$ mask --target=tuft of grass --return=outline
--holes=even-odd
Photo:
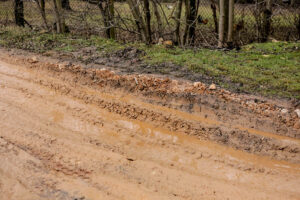
[[[8,48],[18,48],[42,53],[47,51],[68,52],[78,52],[80,49],[88,47],[95,47],[97,51],[106,55],[130,46],[143,50],[147,53],[142,59],[142,61],[151,65],[165,63],[173,63],[183,68],[187,68],[191,73],[199,74],[203,74],[210,77],[221,86],[230,90],[237,90],[248,93],[259,94],[265,96],[270,96],[300,99],[300,42],[273,42],[261,44],[252,44],[245,46],[239,51],[225,51],[205,49],[200,49],[194,50],[190,49],[174,48],[169,49],[157,45],[149,46],[139,43],[131,43],[123,44],[97,36],[86,37],[82,36],[67,34],[59,34],[35,32],[28,29],[13,27],[0,28],[0,46]]]
[[[100,52],[100,50],[106,53],[112,52],[118,49],[125,48],[120,44],[114,40],[110,40],[100,37],[94,36],[88,37],[76,35],[68,34],[60,34],[40,32],[32,31],[31,29],[12,26],[7,26],[9,27],[0,28],[0,45],[6,47],[10,47],[28,50],[42,53],[50,50],[54,50],[60,52],[72,52],[85,47],[95,46]]]

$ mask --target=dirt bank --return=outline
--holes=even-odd
[[[143,75],[121,75],[105,69],[95,69],[62,63],[42,57],[27,57],[13,55],[4,51],[0,51],[0,153],[0,199],[149,199],[297,199],[300,195],[298,189],[300,185],[299,168],[300,159],[299,120],[295,108],[287,102],[277,102],[255,97],[237,95],[221,89],[209,89],[208,85]]]

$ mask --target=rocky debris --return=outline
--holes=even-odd
[[[298,120],[294,125],[295,130],[296,129],[300,129],[300,120]]]
[[[73,81],[83,81],[85,85],[98,86],[103,87],[107,86],[108,89],[116,88],[120,88],[147,96],[159,97],[165,107],[171,105],[166,102],[172,98],[173,100],[181,99],[180,103],[185,104],[189,103],[192,109],[198,102],[200,107],[200,113],[202,105],[208,106],[213,112],[217,110],[218,116],[223,117],[221,109],[226,108],[225,112],[235,112],[234,118],[244,114],[249,114],[256,112],[257,120],[262,124],[268,120],[262,116],[270,117],[273,123],[281,126],[282,130],[288,126],[296,129],[300,126],[296,122],[296,112],[291,112],[294,116],[288,121],[284,119],[281,121],[273,121],[273,116],[281,115],[282,107],[278,107],[270,102],[262,101],[253,97],[247,97],[218,88],[211,90],[202,83],[197,81],[193,83],[179,80],[175,81],[168,78],[162,78],[154,76],[144,75],[120,75],[106,69],[88,68],[78,65],[72,65],[62,71],[72,73],[76,77]],[[249,132],[246,130],[231,130],[224,128],[219,129],[219,127],[214,125],[199,124],[198,122],[181,119],[173,118],[160,112],[156,112],[134,106],[128,105],[121,103],[113,103],[84,92],[71,91],[70,88],[51,83],[51,88],[58,90],[64,94],[72,95],[87,102],[97,104],[99,107],[104,108],[111,112],[133,119],[138,119],[147,115],[147,119],[161,124],[165,127],[191,135],[216,141],[222,144],[224,144],[253,153],[258,153],[268,151],[268,155],[280,158],[276,153],[280,152],[283,155],[288,155],[296,152],[298,150],[293,146],[289,149],[282,147],[270,138],[265,138]],[[29,65],[36,67],[46,67],[56,72],[58,76],[63,76],[59,63],[54,64],[48,63],[46,64],[41,63]],[[234,110],[232,110],[232,101],[237,102],[234,106]],[[183,109],[190,109],[189,112],[194,110],[184,106]],[[228,117],[227,121],[233,119],[233,117]],[[267,150],[268,147],[272,147],[271,151]],[[40,83],[44,85],[50,83]],[[203,91],[198,89],[203,87]],[[240,109],[245,111],[237,111]],[[294,135],[291,137],[299,137]]]
[[[194,88],[194,89],[198,90],[199,93],[204,93],[206,91],[207,87],[204,83],[200,82],[194,82],[193,86]]]
[[[93,54],[97,51],[97,47],[90,46],[92,47],[86,47],[81,49],[81,51],[85,54]]]
[[[72,66],[72,63],[70,62],[66,62],[58,64],[58,69],[62,71],[66,69],[67,68]]]
[[[75,65],[71,63],[67,65],[54,64],[50,63],[39,63],[39,65],[33,64],[37,67],[45,66],[46,67],[52,66],[58,71],[69,71],[73,73],[80,73],[93,79],[93,83],[105,86],[105,85],[125,88],[131,91],[141,91],[146,95],[155,94],[159,96],[166,96],[170,95],[185,98],[193,105],[196,95],[206,95],[218,97],[219,100],[230,103],[235,103],[248,110],[252,113],[257,114],[262,117],[269,117],[286,127],[294,128],[299,126],[296,124],[300,114],[300,109],[298,109],[294,112],[270,102],[257,99],[257,98],[236,94],[224,89],[218,88],[215,84],[207,85],[199,81],[191,83],[184,81],[177,81],[150,75],[138,75],[134,74],[128,75],[122,75],[114,73],[107,69],[91,68],[87,68],[79,65]],[[32,63],[30,60],[26,59],[27,62]],[[130,48],[127,51],[131,53]],[[283,131],[283,128],[279,129]]]
[[[127,47],[112,54],[112,57],[114,57],[126,59],[130,60],[131,59],[135,59],[146,55],[145,51],[139,49],[134,47]]]
[[[216,85],[215,84],[211,84],[209,87],[209,90],[216,90]]]
[[[300,109],[296,109],[294,112],[297,114],[298,118],[300,118]]]
[[[300,109],[300,99],[299,101],[295,100],[291,100],[293,101],[291,102],[293,107],[296,109]]]
[[[99,58],[93,62],[96,64],[103,65],[107,62],[107,59],[105,58]]]
[[[87,199],[83,196],[78,198],[76,197],[72,199],[74,200],[83,200]]]
[[[288,112],[288,110],[284,108],[284,109],[281,110],[282,115],[283,114],[287,114]]]
[[[29,60],[28,58],[28,62],[33,63],[37,63],[38,61],[37,57],[35,56],[31,57]]]
[[[193,85],[195,88],[200,87],[202,87],[206,85],[201,82],[194,82]]]

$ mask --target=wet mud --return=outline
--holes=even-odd
[[[209,85],[146,75],[124,75],[105,69],[94,69],[39,57],[17,56],[1,50],[0,61],[0,199],[171,199],[297,199],[300,195],[298,190],[300,183],[300,138],[299,119],[292,104],[287,102],[264,99],[258,97],[235,94],[220,88],[210,89]]]

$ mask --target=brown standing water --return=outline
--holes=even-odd
[[[0,200],[36,200],[40,199],[63,200],[84,200],[114,199],[118,200],[171,199],[300,199],[300,148],[299,129],[294,128],[294,121],[280,121],[276,109],[272,109],[272,103],[268,104],[269,110],[262,113],[234,100],[229,100],[222,95],[196,89],[188,84],[166,79],[159,79],[137,76],[117,75],[107,70],[92,70],[52,63],[44,59],[38,61],[10,55],[6,52],[1,52],[0,59]],[[259,104],[259,108],[266,104]]]

